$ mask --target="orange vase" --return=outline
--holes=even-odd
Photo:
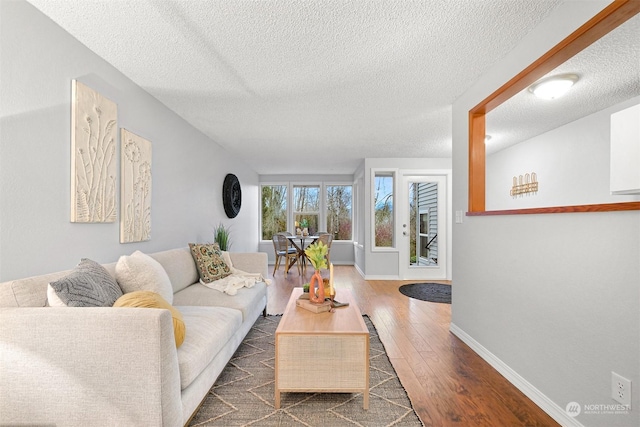
[[[312,303],[320,304],[324,302],[325,298],[323,280],[319,270],[316,270],[311,278],[309,286],[309,298]],[[316,291],[316,284],[317,286],[317,294]]]

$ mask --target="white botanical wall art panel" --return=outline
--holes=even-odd
[[[151,142],[125,129],[121,129],[121,204],[120,227],[120,243],[126,243],[150,240],[151,234],[151,186],[152,182],[151,167],[152,153]]]
[[[82,83],[73,79],[72,84],[71,166],[71,222],[93,223],[116,222],[116,177],[117,105]]]

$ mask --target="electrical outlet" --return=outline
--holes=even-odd
[[[618,402],[624,405],[631,405],[631,381],[619,375],[612,371],[611,397]]]

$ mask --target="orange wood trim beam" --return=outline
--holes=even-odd
[[[560,206],[522,209],[506,210],[499,210],[475,212],[467,212],[466,216],[488,216],[503,215],[526,214],[570,213],[600,212],[621,211],[625,211],[640,210],[640,202],[624,202],[622,203],[592,204],[588,205]]]
[[[485,179],[486,157],[485,134],[485,114],[477,114],[469,113],[469,210],[473,212],[481,211],[485,211]]]
[[[640,12],[640,0],[616,0],[534,62],[469,111],[469,215],[487,215],[533,213],[594,212],[624,210],[640,210],[640,203],[635,202],[594,205],[566,206],[504,211],[491,211],[485,214],[485,186],[486,156],[484,143],[485,123],[485,114],[498,106],[533,83],[558,66]],[[595,206],[604,206],[596,210]]]

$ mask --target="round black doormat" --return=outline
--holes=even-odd
[[[449,285],[434,283],[416,283],[414,284],[409,284],[400,286],[399,291],[403,294],[409,297],[425,301],[451,304],[451,286]]]

